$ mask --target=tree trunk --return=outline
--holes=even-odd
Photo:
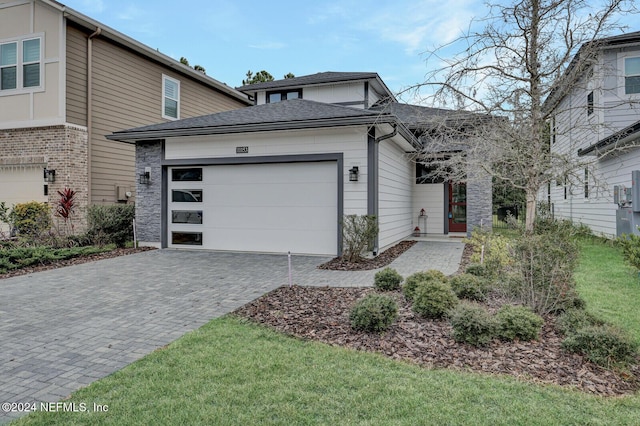
[[[526,216],[525,229],[526,233],[533,233],[534,229],[534,225],[536,216],[536,193],[529,190],[527,190],[526,197]]]

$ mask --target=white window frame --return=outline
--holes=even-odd
[[[626,93],[626,79],[625,64],[627,59],[640,58],[640,51],[629,51],[631,52],[618,53],[618,96],[629,99],[636,99],[640,98],[640,93]]]
[[[0,45],[16,43],[16,63],[11,65],[16,67],[16,88],[0,90],[0,96],[6,96],[26,93],[30,93],[44,91],[44,74],[45,70],[44,49],[44,33],[37,33],[24,36],[0,40]],[[38,86],[24,87],[24,65],[39,64],[39,81]],[[39,59],[36,61],[24,61],[24,52],[23,45],[25,41],[39,39]]]
[[[178,80],[163,74],[162,77],[162,111],[161,109],[162,118],[170,120],[176,120],[180,119],[180,81]],[[176,101],[177,105],[176,112],[177,117],[173,117],[165,114],[165,110],[166,102],[167,98]],[[167,81],[174,83],[177,87],[177,100],[166,96],[166,85]]]

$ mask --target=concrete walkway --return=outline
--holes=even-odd
[[[76,390],[112,373],[213,319],[229,312],[273,289],[288,283],[287,255],[272,255],[199,251],[156,250],[147,252],[0,280],[0,403],[53,402],[61,400]],[[420,270],[438,269],[449,275],[457,270],[464,246],[459,241],[439,242],[419,242],[389,265],[405,276]],[[330,259],[320,257],[292,256],[293,283],[305,286],[372,286],[375,271],[350,272],[319,270],[316,266]],[[22,414],[0,412],[0,425]]]

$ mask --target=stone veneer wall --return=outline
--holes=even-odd
[[[37,164],[56,171],[55,182],[49,184],[48,193],[48,202],[53,207],[59,197],[57,191],[70,188],[76,191],[76,215],[73,222],[76,232],[82,232],[86,227],[86,213],[88,205],[88,151],[87,147],[88,135],[86,128],[72,125],[59,125],[46,127],[0,130],[0,164]]]
[[[490,174],[480,169],[468,170],[467,179],[467,234],[470,235],[474,228],[481,226],[486,230],[491,231],[493,222],[492,209],[492,178]],[[471,160],[470,164],[477,164]]]
[[[142,244],[149,245],[159,246],[161,242],[162,228],[161,218],[162,182],[162,141],[152,141],[150,142],[140,142],[136,144],[136,203],[135,207],[137,234],[137,238]],[[146,167],[151,167],[150,184],[140,184],[138,176],[144,173]]]

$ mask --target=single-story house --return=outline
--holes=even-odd
[[[254,98],[255,105],[235,110],[114,132],[107,138],[136,145],[136,170],[139,177],[136,207],[139,241],[161,247],[263,252],[288,252],[304,254],[340,255],[342,247],[342,217],[350,214],[378,216],[379,227],[374,252],[379,252],[411,235],[417,226],[424,232],[436,234],[465,233],[481,223],[491,224],[491,199],[481,198],[484,206],[468,206],[465,186],[449,182],[432,183],[421,178],[424,168],[414,157],[423,149],[417,133],[390,110],[370,108],[381,101],[396,101],[376,73],[320,73],[313,75],[245,86],[237,89]],[[468,214],[469,210],[485,212],[484,217]],[[455,227],[448,224],[457,216]]]

